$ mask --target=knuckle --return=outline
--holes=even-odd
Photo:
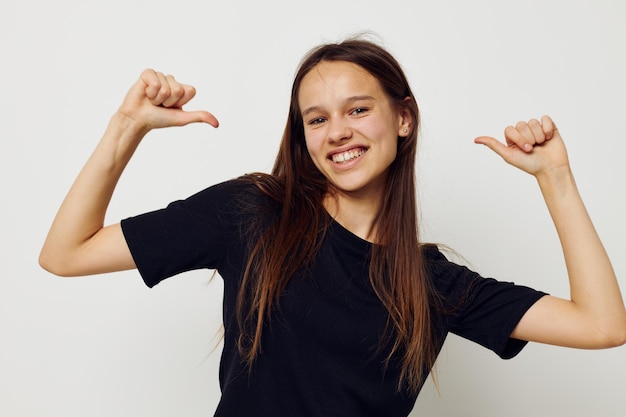
[[[184,95],[184,88],[179,84],[178,84],[171,87],[171,95],[173,96],[180,97]]]
[[[161,88],[158,93],[155,97],[153,101],[156,104],[163,104],[170,96],[170,92],[169,88]]]
[[[160,94],[159,95],[163,97],[169,97],[171,94],[171,90],[169,86],[162,86],[160,90]]]

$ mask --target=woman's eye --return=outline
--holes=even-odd
[[[369,110],[366,108],[362,107],[360,108],[356,108],[350,112],[354,115],[361,115],[367,112]]]
[[[324,122],[326,120],[324,119],[320,117],[321,118],[316,118],[309,121],[308,124],[313,125],[319,124]]]

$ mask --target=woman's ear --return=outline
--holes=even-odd
[[[408,106],[404,103],[408,103],[410,101],[410,97],[406,97],[400,107],[399,112],[399,126],[398,137],[408,137],[410,134],[413,127],[413,118]]]

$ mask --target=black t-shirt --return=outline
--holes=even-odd
[[[387,312],[373,291],[368,278],[370,243],[358,237],[335,222],[331,222],[318,254],[306,272],[300,271],[292,278],[281,296],[279,303],[263,333],[262,350],[250,373],[236,349],[239,334],[235,313],[236,298],[247,258],[248,248],[246,225],[250,225],[251,207],[272,207],[273,203],[253,185],[239,181],[229,181],[208,188],[185,200],[172,203],[166,208],[122,221],[122,229],[140,273],[147,285],[152,287],[164,279],[185,271],[204,268],[216,269],[224,281],[223,315],[225,334],[220,369],[221,399],[215,416],[269,416],[273,417],[326,416],[408,416],[417,396],[397,390],[400,367],[396,359],[383,366],[389,349],[379,342],[386,326]],[[481,277],[465,267],[449,262],[435,247],[425,250],[426,265],[429,278],[443,304],[432,310],[439,350],[448,331],[483,345],[503,358],[511,358],[521,351],[526,342],[509,338],[510,334],[523,315],[544,293],[525,287]]]

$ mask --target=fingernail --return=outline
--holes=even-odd
[[[524,147],[525,150],[528,151],[528,152],[532,150],[532,146],[529,144],[525,144]]]

